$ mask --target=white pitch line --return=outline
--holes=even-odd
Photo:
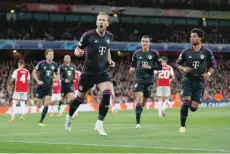
[[[66,143],[67,142],[61,143],[62,142],[58,143],[47,142],[33,141],[0,141],[0,142],[17,143],[23,143],[38,144],[42,144],[59,145],[71,145],[88,146],[93,146],[106,147],[110,147],[127,148],[135,148],[152,149],[157,149],[174,150],[184,150],[195,151],[199,151],[216,152],[230,152],[230,150],[217,149],[217,150],[204,149],[194,148],[187,148],[171,147],[166,147],[150,146],[144,146],[128,145],[123,145],[107,144],[109,145],[103,144],[82,144]]]
[[[67,132],[63,129],[65,128],[62,129],[49,131],[39,132],[34,132],[24,133],[10,134],[6,134],[0,135],[0,137],[7,136],[17,136],[32,135],[36,135],[45,134],[52,133],[63,132]],[[120,127],[114,127],[109,129],[112,130],[110,129],[115,130],[121,130],[134,128],[136,127],[122,127],[124,128]],[[84,131],[92,131],[93,129],[94,128],[90,129],[84,129],[82,130],[82,127],[81,129],[77,129],[73,130],[73,132],[77,131],[81,131],[81,132]],[[151,126],[145,126],[145,128],[149,128]]]

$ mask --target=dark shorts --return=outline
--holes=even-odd
[[[151,94],[153,86],[153,84],[154,83],[150,82],[136,81],[135,86],[135,88],[134,92],[142,92],[144,97],[145,98],[149,98]]]
[[[191,96],[191,101],[194,101],[200,103],[203,96],[204,88],[204,84],[201,80],[201,82],[197,81],[193,81],[189,80],[186,78],[185,77],[182,81],[182,95],[183,97],[187,96]]]
[[[64,97],[69,93],[74,93],[74,84],[68,83],[62,83],[61,86],[61,96]]]
[[[109,72],[103,72],[105,73],[93,74],[81,74],[79,82],[78,91],[82,92],[86,92],[91,88],[95,85],[93,84],[98,84],[109,81],[110,83],[110,76]]]
[[[41,99],[42,99],[47,96],[52,96],[52,87],[50,86],[46,87],[48,86],[38,86],[35,91],[35,94],[36,98]]]

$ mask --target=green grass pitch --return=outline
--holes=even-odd
[[[113,114],[109,112],[104,122],[104,127],[109,136],[103,137],[93,131],[94,125],[96,121],[97,112],[80,112],[78,116],[73,120],[72,133],[69,133],[64,130],[64,126],[65,116],[61,117],[50,117],[48,114],[45,120],[46,128],[39,128],[37,124],[40,117],[39,114],[28,114],[23,122],[19,120],[19,114],[13,123],[8,122],[9,118],[9,115],[0,115],[0,152],[13,152],[27,153],[31,152],[38,153],[46,152],[51,153],[83,153],[87,152],[94,153],[143,153],[147,152],[182,153],[195,153],[199,152],[204,153],[211,153],[226,152],[230,153],[230,107],[223,108],[219,108],[201,108],[195,113],[189,112],[189,116],[187,122],[187,131],[184,135],[179,133],[179,109],[168,109],[166,118],[157,118],[157,110],[144,110],[142,117],[142,129],[135,129],[135,111],[120,111],[117,113]]]

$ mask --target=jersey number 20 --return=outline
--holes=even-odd
[[[162,79],[169,79],[170,75],[170,74],[169,70],[162,70],[159,74],[159,78]]]

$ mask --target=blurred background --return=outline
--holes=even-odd
[[[6,87],[12,73],[17,66],[17,61],[23,58],[26,62],[26,68],[32,71],[38,61],[44,59],[44,49],[51,48],[55,50],[55,56],[54,61],[61,65],[64,54],[72,54],[77,45],[78,40],[85,31],[95,28],[96,16],[100,11],[106,12],[110,15],[112,20],[109,29],[114,35],[114,41],[112,44],[112,57],[116,63],[116,67],[110,71],[115,89],[117,103],[133,102],[133,97],[132,92],[134,88],[134,75],[128,73],[129,68],[132,55],[135,50],[140,48],[140,40],[142,35],[149,35],[151,38],[151,47],[159,51],[161,56],[167,56],[169,59],[169,63],[174,69],[176,77],[171,86],[172,94],[171,100],[174,100],[176,95],[180,94],[181,86],[180,82],[182,74],[174,67],[174,63],[182,50],[190,45],[189,42],[190,30],[194,28],[201,28],[205,33],[204,45],[210,48],[214,53],[219,67],[207,82],[203,98],[203,101],[230,101],[230,35],[229,31],[230,25],[230,0],[121,0],[25,0],[3,1],[0,2],[0,95],[0,106],[6,106],[11,100],[13,89],[7,92]],[[72,56],[72,62],[76,65],[78,70],[81,70],[85,57],[79,58]],[[30,88],[30,100],[34,98],[33,92],[35,87],[35,82],[32,80]],[[150,101],[155,101],[156,84],[155,84]],[[96,102],[101,98],[96,96],[97,91],[92,93]]]

